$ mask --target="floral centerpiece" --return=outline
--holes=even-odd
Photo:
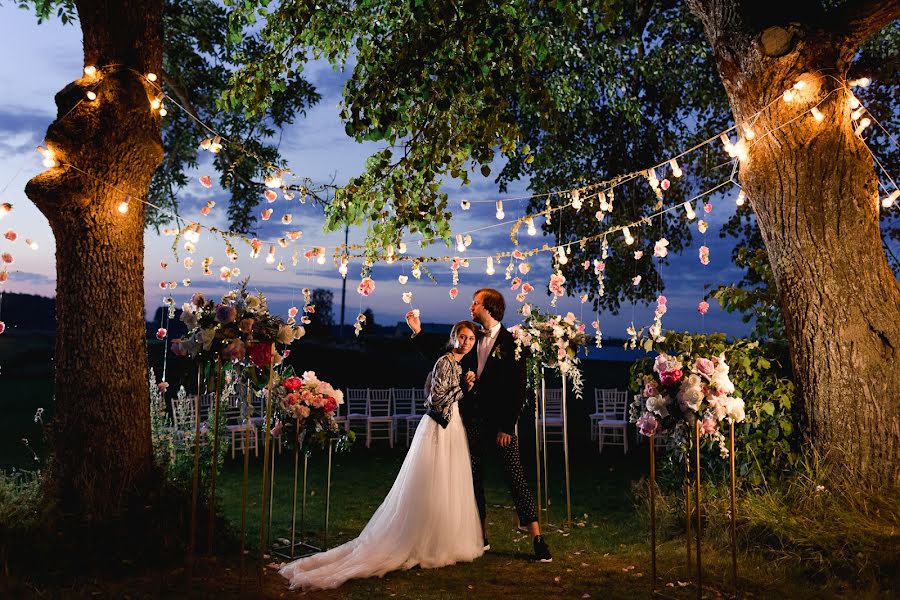
[[[523,351],[527,351],[528,355],[530,378],[535,378],[531,383],[536,384],[540,377],[541,367],[545,365],[555,368],[571,380],[578,399],[583,398],[583,382],[579,359],[577,355],[578,348],[586,343],[585,325],[579,322],[573,313],[569,312],[565,317],[542,312],[526,303],[522,307],[521,312],[524,317],[523,324],[509,328],[516,342],[516,360],[520,359]]]
[[[314,371],[305,371],[300,378],[295,375],[292,368],[288,367],[279,375],[272,387],[273,400],[276,413],[276,422],[271,434],[277,437],[282,437],[290,443],[296,443],[297,447],[306,450],[315,442],[324,445],[328,440],[338,438],[339,447],[352,443],[354,436],[352,431],[344,432],[335,419],[344,396],[341,391],[332,387],[329,383],[319,380]]]
[[[189,330],[185,337],[173,340],[170,348],[175,354],[202,361],[212,359],[217,355],[226,361],[242,362],[247,358],[253,366],[261,369],[268,366],[273,358],[272,344],[276,342],[288,345],[305,334],[305,330],[269,313],[265,296],[261,293],[251,294],[247,289],[246,279],[239,289],[227,292],[218,303],[207,299],[198,293],[193,295],[191,302],[184,304],[181,319],[187,326]],[[274,357],[276,365],[281,362],[282,357],[276,353]]]
[[[684,354],[676,357],[663,352],[658,355],[653,363],[652,372],[639,375],[633,384],[639,389],[630,408],[630,421],[636,424],[640,432],[646,436],[663,433],[669,435],[679,445],[686,448],[692,427],[699,421],[701,435],[718,443],[722,457],[728,456],[728,450],[720,426],[724,421],[742,422],[745,416],[743,399],[733,396],[735,388],[729,377],[729,367],[726,362],[724,353],[710,358]]]

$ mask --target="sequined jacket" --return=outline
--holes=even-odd
[[[447,352],[436,361],[431,373],[426,391],[428,395],[425,404],[428,416],[432,418],[444,428],[448,426],[452,413],[452,405],[465,397],[465,393],[462,388],[462,372],[461,365],[453,358],[452,353]]]

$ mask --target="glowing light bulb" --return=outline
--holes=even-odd
[[[582,202],[580,198],[580,190],[575,190],[571,193],[572,201],[572,206],[575,210],[579,210],[582,206]]]
[[[568,258],[563,247],[559,246],[557,249],[558,261],[560,265],[567,264]]]
[[[147,73],[146,77],[148,81],[154,82],[157,81],[157,76],[155,73],[149,72],[151,73]]]
[[[527,233],[532,236],[536,235],[537,231],[535,227],[533,217],[527,217],[525,220],[527,227]]]
[[[737,206],[743,206],[745,202],[746,195],[744,191],[744,190],[741,189],[738,194],[735,200]]]
[[[676,159],[672,158],[669,162],[672,174],[676,178],[680,178],[683,174],[682,170],[679,165]],[[602,204],[605,204],[605,194],[603,200],[601,204],[601,209],[603,208]]]
[[[692,220],[697,216],[690,202],[685,202],[683,205],[688,220]]]
[[[86,98],[90,101],[96,100],[97,96],[95,92],[91,90],[90,90],[86,92]]]
[[[659,181],[655,173],[655,169],[651,168],[646,171],[646,174],[650,185],[655,191],[659,186]]]
[[[462,210],[469,210],[471,206],[470,202],[467,200],[462,200],[460,203]]]
[[[159,110],[159,113],[160,117],[163,117],[167,115],[167,109],[163,106],[161,106]]]
[[[815,120],[818,122],[820,122],[824,120],[824,115],[817,107],[813,107],[809,110]]]
[[[733,145],[731,155],[738,158],[741,161],[747,161],[749,154],[748,149],[746,143],[743,139],[739,139],[737,143]]]
[[[600,210],[604,212],[608,212],[611,211],[611,207],[608,203],[606,193],[601,191],[598,197],[598,202]],[[677,162],[675,164],[677,167]]]
[[[326,257],[325,256],[325,248],[323,247],[318,248],[317,264],[321,265],[325,264]]]
[[[851,109],[855,109],[859,107],[862,103],[852,94],[851,93],[848,99],[848,104]]]
[[[126,195],[123,201],[118,204],[117,209],[121,214],[125,214],[129,211],[130,195]]]
[[[881,200],[882,207],[886,209],[891,207],[900,196],[900,190],[896,190]]]
[[[493,275],[495,272],[494,262],[492,257],[488,257],[487,259],[486,272],[489,275]]]
[[[502,220],[505,216],[505,214],[503,208],[503,204],[501,200],[497,200],[499,201],[496,201],[496,217],[498,220]]]
[[[851,119],[854,120],[859,120],[865,112],[865,108],[861,106],[858,107],[858,108],[851,113]]]
[[[848,82],[849,85],[853,87],[868,87],[872,81],[867,77],[863,77],[861,78],[855,79]]]
[[[864,130],[871,124],[871,120],[867,117],[861,119],[855,131],[855,135],[861,135]]]
[[[784,90],[782,97],[785,102],[789,103],[793,102],[796,98],[796,94],[792,89]]]
[[[278,188],[282,186],[283,181],[280,175],[274,175],[266,176],[264,184],[268,188]]]
[[[266,258],[265,261],[267,264],[274,264],[275,260],[275,253],[276,249],[275,245],[270,245],[270,247]]]
[[[624,227],[622,231],[624,236],[626,245],[632,245],[635,241],[631,234],[629,227]]]
[[[55,156],[52,150],[39,145],[36,150],[44,157],[42,163],[45,167],[50,168],[54,167],[57,163],[55,159]]]
[[[30,249],[35,250],[35,251],[39,249],[39,246],[37,242],[31,239],[26,239],[25,241],[26,245],[30,247]]]
[[[793,85],[793,89],[798,90],[802,90],[807,87],[807,82],[801,79],[801,80],[796,81]]]
[[[399,242],[398,247],[398,252],[402,254],[405,254],[407,250],[407,244],[403,242]]]
[[[163,94],[159,94],[151,100],[150,105],[152,110],[157,110],[161,107],[164,96]]]
[[[456,238],[457,244],[456,248],[458,252],[465,252],[466,248],[463,241],[463,237],[462,234],[456,234]]]
[[[726,133],[722,133],[719,137],[722,142],[725,149],[727,153],[731,156],[733,156],[733,145],[729,137]]]
[[[89,65],[84,67],[84,73],[87,77],[92,78],[96,76],[97,71],[96,67],[92,65]]]
[[[750,125],[745,124],[742,128],[743,130],[745,139],[754,139],[756,134],[755,133],[755,132]]]
[[[285,266],[283,262],[284,261],[279,261],[278,265],[276,266],[276,270],[280,272],[282,272],[285,270]]]
[[[1,219],[11,212],[13,206],[9,203],[3,203],[1,204],[0,205],[0,219]]]

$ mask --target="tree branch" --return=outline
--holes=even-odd
[[[838,32],[844,36],[847,41],[858,46],[871,36],[890,23],[900,17],[900,0],[864,0],[860,2],[851,2],[829,15],[838,28]]]

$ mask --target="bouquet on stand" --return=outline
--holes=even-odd
[[[353,431],[345,431],[341,429],[335,417],[343,400],[343,393],[338,389],[334,389],[329,383],[319,380],[313,371],[305,371],[300,378],[295,375],[292,368],[287,367],[273,384],[272,391],[276,415],[276,422],[271,434],[286,441],[289,446],[294,445],[306,453],[314,443],[322,447],[336,438],[338,450],[344,449],[353,443],[355,437]]]
[[[579,359],[577,355],[579,347],[585,344],[588,338],[584,332],[585,326],[570,312],[564,317],[543,312],[526,304],[521,311],[524,317],[523,324],[509,328],[516,342],[516,360],[521,359],[523,352],[527,354],[529,382],[536,389],[540,382],[542,366],[547,366],[556,369],[571,381],[577,397],[581,399],[583,395],[583,380]]]

